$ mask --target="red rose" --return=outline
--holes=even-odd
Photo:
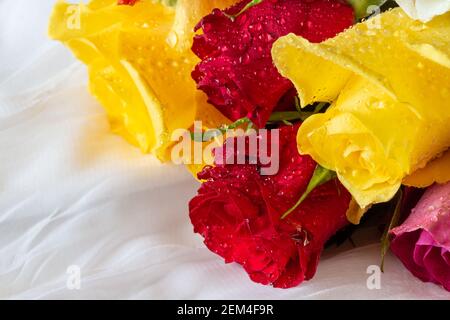
[[[223,11],[217,9],[201,20],[195,29],[202,29],[202,34],[195,37],[192,50],[202,60],[191,75],[201,89],[208,95],[209,102],[217,107],[224,115],[233,120],[248,116],[259,128],[263,127],[281,98],[293,87],[290,81],[281,76],[273,64],[271,56],[271,49],[275,40],[292,32],[314,42],[320,42],[334,36],[354,23],[353,9],[341,0],[291,0],[263,1],[259,4],[250,8],[233,20],[228,16],[237,14],[250,0],[245,0],[228,9]]]
[[[263,176],[259,174],[260,165],[223,165],[206,168],[199,174],[199,178],[206,181],[199,190],[198,195],[190,201],[190,216],[195,231],[204,237],[206,246],[212,251],[223,257],[227,263],[236,262],[242,265],[253,281],[282,288],[293,287],[313,277],[325,242],[338,230],[347,224],[346,213],[351,196],[336,179],[317,188],[308,196],[307,200],[285,219],[281,221],[280,216],[296,203],[305,190],[317,165],[309,156],[302,156],[298,154],[296,143],[296,133],[299,126],[287,126],[280,129],[280,168],[278,174],[271,176]]]

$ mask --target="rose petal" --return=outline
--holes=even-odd
[[[432,249],[423,257],[424,267],[427,271],[430,277],[430,281],[435,282],[433,283],[442,284],[448,291],[450,288],[450,265],[446,263],[446,262],[442,257],[441,252],[441,248],[437,247],[429,247]]]

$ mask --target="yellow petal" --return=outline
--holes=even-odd
[[[430,186],[435,183],[444,184],[450,181],[450,149],[440,157],[428,163],[425,168],[420,169],[416,171],[412,174],[404,179],[403,184],[416,187],[423,188]]]
[[[371,207],[361,208],[355,200],[356,199],[352,199],[349,205],[349,207],[346,213],[346,216],[349,222],[353,224],[357,225],[360,223],[361,219],[370,208]]]
[[[176,8],[176,16],[172,31],[177,37],[177,46],[179,50],[190,50],[194,34],[193,30],[202,17],[209,13],[215,8],[223,9],[231,6],[237,2],[236,0],[178,0]]]
[[[49,33],[50,37],[62,42],[71,49],[75,56],[87,65],[90,73],[90,91],[101,103],[107,111],[112,129],[145,152],[151,152],[162,160],[167,160],[170,154],[168,150],[173,144],[170,134],[177,129],[187,129],[192,126],[199,107],[204,101],[199,101],[195,84],[190,74],[198,60],[190,50],[195,24],[215,7],[229,6],[230,0],[205,1],[201,0],[180,0],[176,7],[168,7],[152,0],[141,0],[133,6],[117,5],[117,0],[92,0],[87,4],[71,5],[59,0],[55,6],[50,20]]]
[[[398,9],[394,9],[364,23],[359,24],[331,39],[319,44],[313,44],[304,39],[291,34],[278,40],[273,47],[272,54],[276,65],[282,74],[293,81],[299,93],[302,106],[319,101],[328,101],[333,103],[326,113],[313,116],[305,121],[297,134],[300,153],[309,154],[323,166],[336,171],[339,178],[362,208],[375,203],[388,201],[394,196],[405,177],[425,165],[447,149],[450,145],[450,134],[448,104],[450,96],[450,14],[443,15],[426,24],[411,19]]]

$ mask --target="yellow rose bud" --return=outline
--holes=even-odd
[[[339,178],[362,208],[372,204],[388,201],[395,195],[405,177],[424,166],[431,160],[442,154],[450,145],[450,114],[449,109],[450,87],[450,12],[427,23],[412,20],[401,9],[394,9],[353,27],[331,39],[319,44],[313,44],[302,38],[291,34],[278,40],[274,45],[272,53],[275,64],[283,75],[293,81],[298,91],[302,107],[317,101],[332,103],[331,107],[323,114],[314,115],[305,121],[297,134],[300,153],[310,155],[324,167],[336,171]]]

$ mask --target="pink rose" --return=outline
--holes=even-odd
[[[435,185],[428,189],[404,224],[392,230],[393,240],[391,245],[391,249],[409,270],[417,277],[425,282],[431,282],[442,285],[446,290],[450,291],[450,183],[442,185]]]

